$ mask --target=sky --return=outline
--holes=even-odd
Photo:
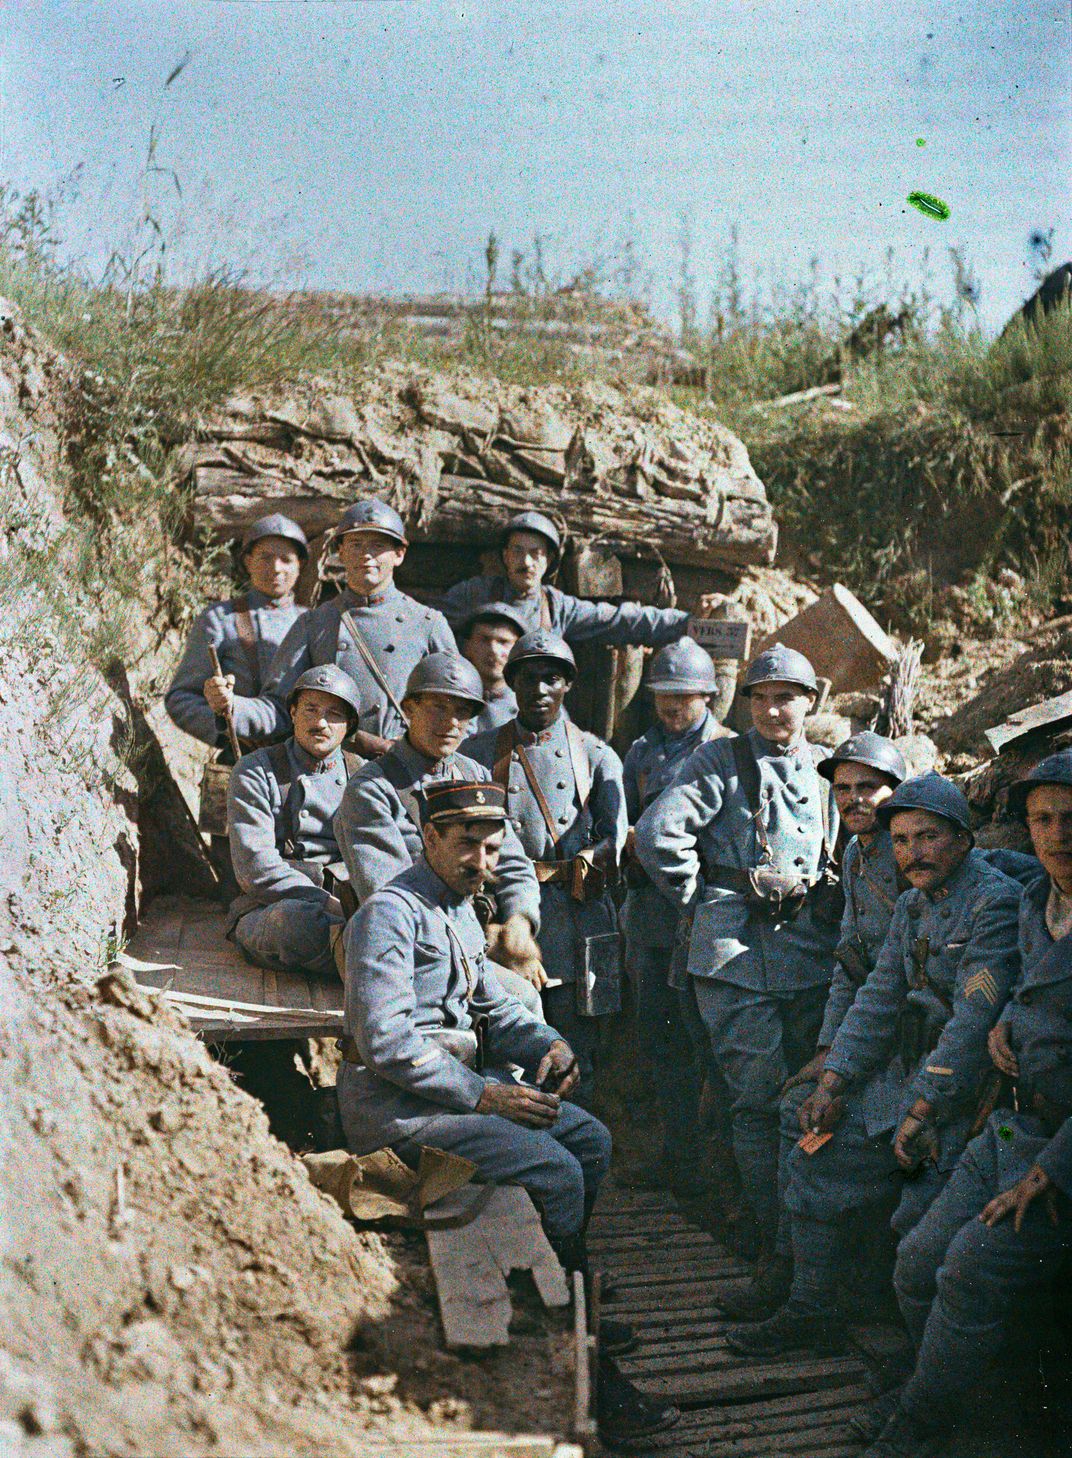
[[[548,273],[561,282],[592,262],[611,274],[633,256],[633,284],[661,316],[673,317],[685,238],[702,319],[736,229],[738,267],[748,288],[792,287],[817,263],[823,284],[862,275],[880,289],[892,248],[895,277],[950,295],[949,247],[964,248],[982,290],[981,319],[994,330],[1034,287],[1031,232],[1054,228],[1054,265],[1072,252],[1072,21],[1068,2],[818,0],[798,5],[742,0],[450,0],[143,0],[0,0],[0,183],[58,198],[65,253],[98,278],[113,254],[129,262],[159,238],[143,216],[159,224],[173,281],[222,265],[272,285],[393,293],[482,286],[484,242],[494,230],[504,263],[541,237]],[[923,216],[905,201],[917,189],[949,204],[947,222]]]

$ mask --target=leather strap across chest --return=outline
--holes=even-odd
[[[358,652],[369,672],[402,722],[408,727],[408,721],[401,704],[392,690],[357,624],[352,612],[345,610],[340,618],[352,636]]]
[[[493,776],[494,781],[505,789],[509,789],[511,757],[515,750],[558,857],[561,835],[535,769],[524,747],[518,739],[516,721],[511,721],[501,729],[496,739]],[[564,725],[576,796],[582,813],[588,803],[592,788],[590,767],[581,730],[568,719]]]
[[[251,678],[252,690],[255,695],[259,691],[261,673],[257,646],[258,638],[248,596],[244,594],[234,600],[234,609],[236,633],[246,659]]]

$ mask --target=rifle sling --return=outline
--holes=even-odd
[[[351,611],[347,610],[341,614],[341,619],[354,639],[354,643],[367,669],[404,725],[408,726],[408,720],[399,701],[390,687],[379,665],[373,655]]]
[[[255,696],[259,691],[261,674],[257,646],[257,634],[248,596],[244,594],[234,600],[235,625],[239,642],[246,658],[251,678],[251,695]]]

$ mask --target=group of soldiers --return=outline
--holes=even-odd
[[[889,1219],[897,1238],[894,1286],[912,1347],[856,1428],[870,1458],[910,1458],[933,1451],[997,1348],[1015,1296],[1058,1270],[1072,1227],[1072,751],[1044,760],[1014,792],[1035,855],[977,850],[964,794],[935,772],[912,778],[892,741],[857,733],[830,755],[808,744],[805,729],[820,688],[809,660],[779,644],[755,658],[739,686],[753,727],[734,736],[710,712],[716,672],[679,610],[585,602],[545,583],[562,551],[557,527],[534,511],[510,519],[499,543],[504,573],[461,582],[428,608],[393,583],[408,547],[404,522],[386,503],[366,499],[344,512],[333,537],[346,587],[307,611],[292,596],[309,547],[299,526],[279,514],[254,523],[241,544],[249,590],[199,617],[166,702],[175,723],[230,758],[227,838],[236,887],[227,932],[253,963],[344,981],[346,1026],[336,1095],[347,1146],[358,1155],[388,1146],[414,1167],[427,1146],[470,1159],[483,1180],[524,1185],[566,1270],[589,1274],[584,1232],[610,1161],[610,1135],[590,1111],[599,1076],[600,1020],[619,1007],[622,941],[640,1037],[664,1118],[660,1179],[685,1196],[718,1172],[702,1169],[706,1111],[722,1108],[760,1248],[749,1288],[710,1294],[731,1320],[730,1347],[760,1358],[799,1348],[839,1351],[846,1339],[840,1308],[855,1212]],[[571,642],[648,645],[654,723],[624,757],[574,723],[563,702],[577,672]],[[604,1442],[627,1445],[673,1424],[677,1411],[640,1394],[614,1363],[639,1340],[624,1323],[602,1321],[598,1418]]]

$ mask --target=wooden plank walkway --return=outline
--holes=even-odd
[[[724,1343],[728,1321],[710,1302],[710,1291],[747,1280],[751,1268],[720,1246],[710,1234],[690,1222],[668,1195],[607,1189],[588,1229],[591,1257],[612,1289],[604,1314],[631,1322],[642,1339],[639,1349],[620,1360],[621,1369],[645,1391],[673,1402],[684,1411],[677,1427],[630,1452],[670,1458],[858,1458],[861,1446],[852,1439],[845,1424],[867,1402],[866,1365],[856,1352],[826,1359],[804,1351],[765,1361],[737,1357]]]

